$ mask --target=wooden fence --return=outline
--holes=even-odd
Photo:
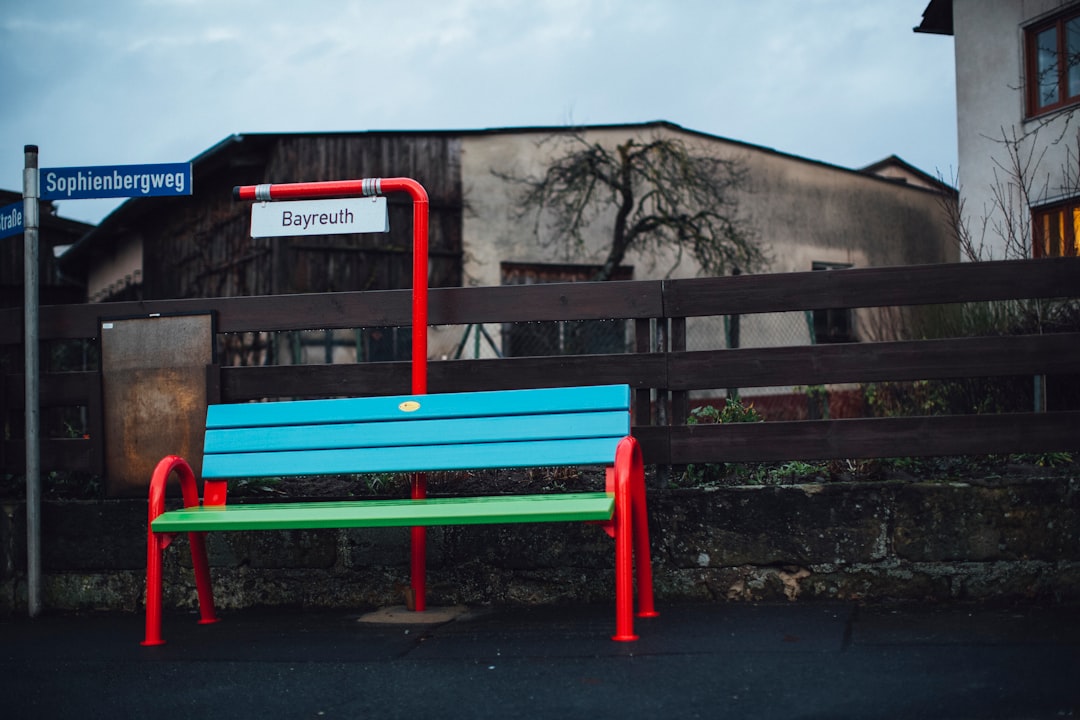
[[[438,289],[430,291],[430,324],[448,325],[564,320],[624,319],[630,323],[633,353],[431,361],[429,368],[429,392],[442,392],[627,382],[635,391],[634,433],[642,443],[647,463],[676,464],[727,461],[770,461],[1065,451],[1080,449],[1079,411],[785,421],[739,424],[686,424],[693,390],[1030,375],[1055,376],[1080,374],[1080,332],[1069,332],[700,351],[686,351],[687,318],[847,308],[894,308],[959,303],[1080,297],[1080,258],[1051,259],[861,269],[700,279]],[[50,306],[40,308],[40,332],[43,342],[96,338],[102,317],[145,317],[155,313],[215,313],[218,334],[410,325],[411,292],[403,290]],[[212,402],[237,402],[274,397],[408,394],[409,368],[407,361],[345,364],[207,367],[207,393]],[[102,374],[96,370],[41,374],[41,407],[83,407],[88,429],[82,438],[42,437],[42,469],[105,472],[102,415]],[[23,405],[22,375],[8,372],[0,384],[0,410],[6,429],[0,448],[0,467],[18,473],[24,464],[23,442],[18,436]],[[22,309],[0,309],[0,349],[21,358]]]

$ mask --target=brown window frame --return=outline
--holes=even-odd
[[[1080,252],[1080,234],[1077,227],[1080,222],[1080,198],[1073,198],[1068,200],[1032,208],[1032,258],[1053,257],[1076,257]],[[1056,234],[1050,234],[1056,229]]]
[[[1061,59],[1067,57],[1066,42],[1066,24],[1071,20],[1080,18],[1080,3],[1059,14],[1025,28],[1024,35],[1024,53],[1026,80],[1025,85],[1027,115],[1029,118],[1045,115],[1080,103],[1080,89],[1073,95],[1068,95],[1068,67],[1062,67]],[[1045,106],[1040,105],[1041,84],[1039,81],[1037,36],[1051,28],[1056,29],[1058,100]]]
[[[814,309],[811,314],[811,324],[812,340],[814,344],[843,343],[859,342],[855,332],[854,317],[851,308],[832,308],[830,309]],[[812,261],[812,271],[831,271],[848,269],[854,266],[848,263],[839,263],[819,261]]]

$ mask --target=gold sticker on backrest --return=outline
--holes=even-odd
[[[411,400],[401,402],[398,406],[398,409],[404,412],[414,412],[420,408],[420,402]]]

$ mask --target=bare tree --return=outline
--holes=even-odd
[[[1032,225],[1031,209],[1058,197],[1071,197],[1080,192],[1080,175],[1075,168],[1080,166],[1080,135],[1070,131],[1074,128],[1074,111],[1037,123],[1021,132],[1014,128],[1000,128],[1000,137],[983,136],[1001,150],[994,155],[993,178],[989,186],[991,196],[988,208],[983,206],[981,215],[969,218],[962,198],[951,207],[947,206],[963,258],[973,261],[991,259],[990,240],[1002,249],[1003,259],[1025,259],[1031,257],[1038,230]],[[1064,148],[1064,162],[1053,172],[1046,166],[1049,149],[1056,147]],[[1052,136],[1044,141],[1042,136],[1047,133]]]
[[[946,198],[945,210],[949,215],[961,253],[969,262],[996,259],[1016,260],[1031,258],[1044,230],[1033,223],[1032,209],[1060,197],[1075,197],[1080,191],[1080,136],[1076,130],[1076,113],[1070,112],[1039,122],[1021,132],[1015,128],[1001,128],[999,137],[984,136],[999,148],[993,158],[993,177],[989,187],[990,197],[981,214],[967,215],[961,191],[959,199]],[[1011,332],[1020,327],[1042,334],[1045,329],[1075,326],[1080,310],[1074,300],[1049,300],[1036,298],[1031,300],[971,303],[932,314],[930,322],[915,332],[954,335]],[[1058,168],[1048,167],[1052,148],[1062,160]],[[1001,249],[1003,257],[995,257],[990,246]]]
[[[696,154],[679,138],[657,136],[645,141],[633,137],[610,149],[575,132],[551,137],[546,142],[561,139],[569,141],[569,149],[552,162],[541,177],[520,177],[496,172],[498,177],[523,184],[524,189],[519,199],[520,216],[535,215],[534,227],[542,242],[559,245],[569,257],[585,253],[587,229],[599,219],[613,219],[611,240],[596,280],[609,280],[631,250],[657,259],[664,250],[675,253],[674,267],[688,251],[707,275],[722,275],[736,267],[750,271],[767,263],[747,221],[739,215],[736,191],[746,184],[746,170],[738,161]],[[548,238],[540,229],[551,230]]]

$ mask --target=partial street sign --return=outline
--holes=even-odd
[[[386,197],[371,197],[290,201],[263,202],[253,204],[251,210],[251,236],[256,238],[263,237],[388,232],[389,227]]]
[[[23,233],[24,225],[23,216],[24,206],[24,202],[22,200],[0,208],[0,239]]]
[[[88,199],[101,198],[183,196],[192,194],[191,163],[154,164],[52,168],[40,169],[40,199],[47,200]]]

